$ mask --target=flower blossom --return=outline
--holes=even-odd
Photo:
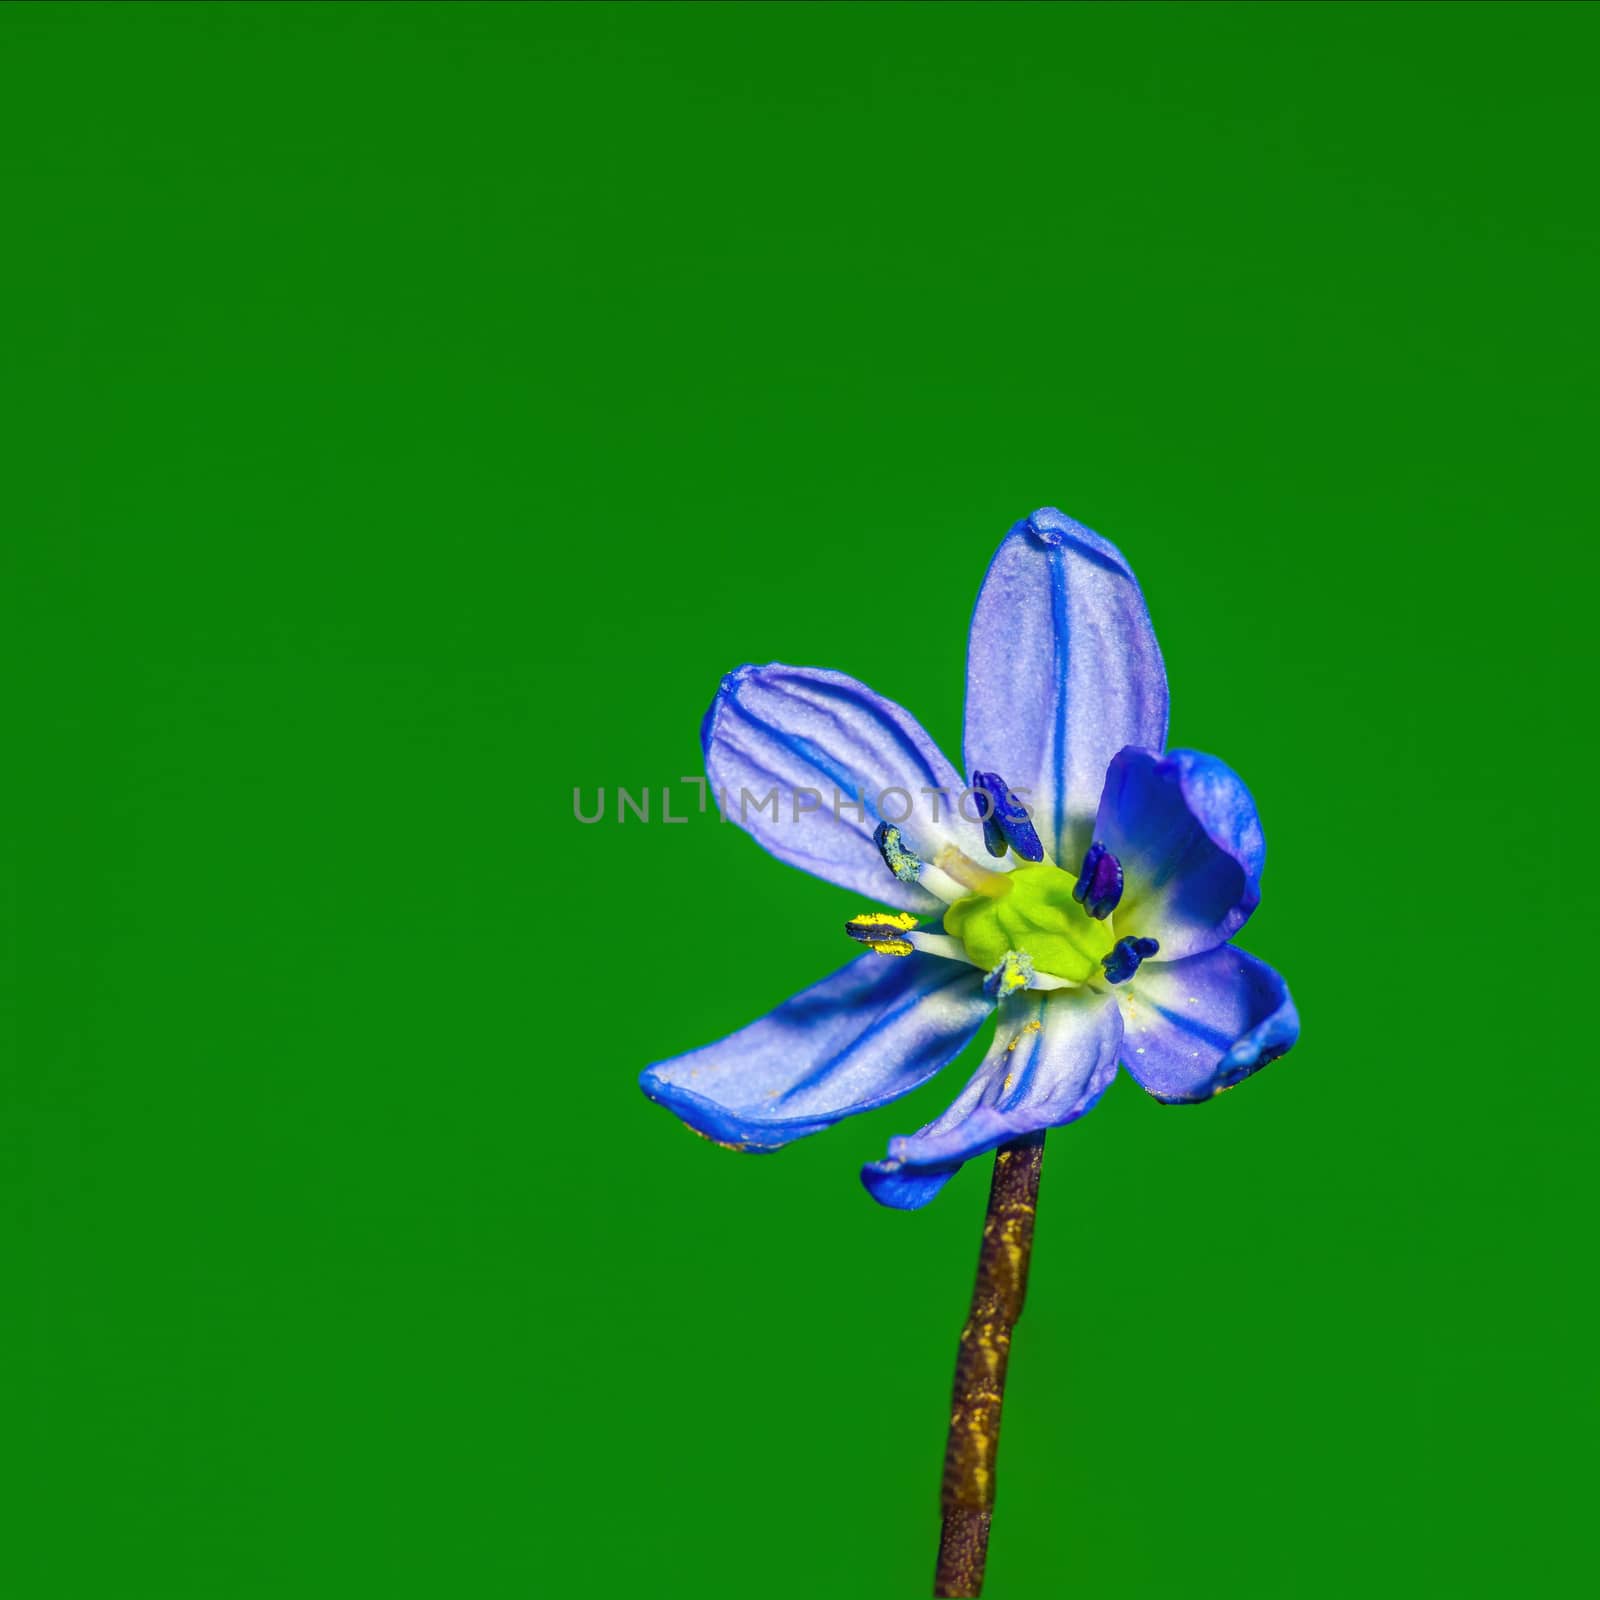
[[[982,1061],[943,1113],[861,1172],[877,1201],[907,1210],[927,1203],[964,1161],[1011,1141],[1074,1121],[1095,1105],[1121,1067],[1163,1103],[1203,1102],[1289,1050],[1299,1022],[1284,979],[1231,941],[1258,905],[1265,841],[1249,790],[1222,760],[1189,750],[1165,750],[1169,697],[1162,658],[1137,579],[1114,545],[1052,507],[1017,523],[998,547],[982,583],[969,634],[963,752],[967,784],[909,712],[841,672],[776,665],[744,667],[724,677],[701,728],[708,778],[724,809],[775,856],[878,904],[849,919],[845,932],[867,947],[855,959],[729,1037],[646,1068],[640,1087],[700,1134],[742,1150],[770,1151],[919,1088],[958,1054],[993,1012],[998,1024]]]

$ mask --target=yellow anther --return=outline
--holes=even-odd
[[[861,914],[847,922],[846,931],[849,936],[865,944],[877,954],[908,957],[915,949],[910,942],[896,936],[915,927],[918,919],[912,914],[875,912]]]
[[[1035,975],[1033,964],[1026,954],[1016,951],[1008,951],[986,980],[985,988],[993,997],[1002,998],[1027,988]]]

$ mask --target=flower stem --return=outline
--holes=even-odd
[[[943,1523],[934,1590],[935,1597],[976,1597],[981,1594],[994,1499],[995,1467],[1012,1330],[1022,1311],[1030,1262],[1044,1139],[1043,1132],[1003,1145],[997,1152],[969,1314],[960,1338],[941,1496]]]

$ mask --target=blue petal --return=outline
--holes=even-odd
[[[763,667],[746,666],[724,678],[701,731],[709,779],[728,820],[740,822],[766,849],[783,860],[873,900],[924,915],[943,909],[944,903],[924,884],[898,882],[886,865],[872,834],[880,819],[898,825],[906,845],[927,863],[949,842],[981,861],[985,851],[981,822],[964,818],[958,805],[965,786],[953,767],[910,713],[842,673],[774,664]],[[770,792],[776,795],[775,806],[757,807]],[[858,795],[863,803],[860,821],[851,802]],[[812,810],[810,795],[821,795],[820,805]],[[976,820],[979,809],[969,801],[967,810]],[[924,791],[948,790],[948,798]]]
[[[1092,989],[1021,993],[1002,1001],[994,1039],[983,1061],[951,1107],[915,1135],[891,1139],[888,1160],[864,1167],[861,1178],[876,1200],[898,1209],[916,1209],[932,1199],[964,1161],[1021,1136],[1074,1121],[1095,1105],[1115,1075],[1122,1028],[1116,999]]]
[[[1115,546],[1057,510],[1047,507],[1015,525],[1000,545],[988,569],[973,617],[969,641],[964,743],[966,770],[997,772],[1013,790],[1023,790],[1039,836],[1057,863],[1075,872],[1094,837],[1091,826],[1108,763],[1126,745],[1162,748],[1166,739],[1168,695],[1162,658],[1138,583]]]
[[[718,1042],[651,1066],[639,1078],[642,1090],[708,1138],[750,1150],[768,1151],[825,1128],[846,1116],[878,1107],[917,1088],[960,1052],[993,1006],[981,991],[981,973],[964,963],[918,954],[900,958],[868,952],[753,1023]]]
[[[1253,800],[1241,779],[1218,758],[1181,749],[1162,756],[1131,748],[1118,754],[1107,772],[1095,833],[1120,860],[1126,883],[1115,917],[1117,932],[1158,938],[1162,961],[1176,961],[1223,944],[1244,924],[1259,902],[1266,845]]]
[[[1146,962],[1123,995],[1123,1063],[1139,1083],[1157,1099],[1170,1103],[1199,1102],[1227,1089],[1286,1052],[1299,1036],[1298,1014],[1283,978],[1264,962],[1228,945],[1177,962]]]

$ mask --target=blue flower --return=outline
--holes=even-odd
[[[1095,1106],[1121,1064],[1146,1091],[1167,1104],[1207,1100],[1283,1054],[1296,1040],[1299,1020],[1283,978],[1230,942],[1258,904],[1265,843],[1253,801],[1240,777],[1214,756],[1166,748],[1168,697],[1164,666],[1139,585],[1117,548],[1078,522],[1048,507],[1014,525],[999,547],[983,581],[969,636],[963,779],[910,714],[846,675],[821,669],[748,665],[725,677],[701,727],[709,779],[723,809],[775,856],[887,907],[855,916],[845,930],[868,948],[854,960],[728,1038],[647,1068],[640,1087],[699,1133],[742,1150],[768,1151],[913,1091],[953,1059],[996,1010],[997,1029],[982,1062],[945,1112],[862,1170],[863,1182],[879,1202],[906,1209],[926,1204],[963,1162],[1013,1139],[1073,1121]]]

